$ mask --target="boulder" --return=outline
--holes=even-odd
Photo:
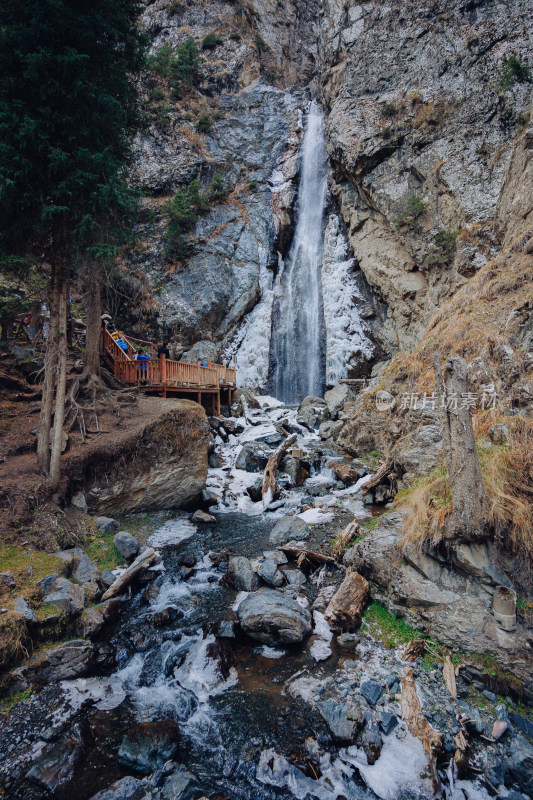
[[[54,554],[65,562],[67,574],[73,577],[87,590],[88,594],[94,597],[100,593],[100,572],[94,563],[85,552],[82,548],[74,548]]]
[[[106,589],[110,587],[115,581],[116,577],[113,572],[108,569],[104,569],[101,574],[101,582]]]
[[[383,732],[386,736],[390,734],[398,724],[398,719],[395,714],[387,712],[382,712],[381,716],[380,725]]]
[[[284,585],[285,581],[284,577],[278,568],[278,564],[274,560],[267,558],[260,565],[256,573],[267,583],[275,587],[280,587]]]
[[[99,516],[95,518],[96,524],[101,531],[105,533],[110,533],[119,530],[119,525],[118,521],[112,518],[104,516]]]
[[[363,728],[365,720],[362,707],[351,699],[344,702],[338,702],[332,699],[328,699],[317,703],[317,709],[326,722],[335,741],[344,744],[350,744],[354,742],[358,732]]]
[[[346,486],[350,486],[356,483],[359,479],[359,475],[358,470],[347,464],[336,462],[330,462],[328,465],[333,471],[337,479],[341,481]]]
[[[331,626],[340,629],[351,631],[359,627],[363,610],[369,595],[369,586],[366,580],[357,572],[349,572],[328,605],[325,614],[325,618]]]
[[[282,566],[281,571],[285,577],[289,586],[300,586],[306,583],[307,579],[304,573],[299,569]]]
[[[513,739],[513,744],[506,762],[507,771],[511,774],[519,789],[529,796],[533,795],[533,746],[522,736],[518,736]]]
[[[307,539],[310,534],[310,528],[304,520],[297,516],[285,516],[276,523],[270,534],[269,541],[273,546],[282,545],[292,540],[298,541]]]
[[[329,420],[320,424],[319,429],[319,435],[321,440],[325,440],[336,437],[338,433],[342,430],[344,423],[343,421],[335,421]]]
[[[2,572],[0,575],[0,585],[8,589],[14,589],[16,586],[16,582],[14,576],[9,572]]]
[[[96,650],[93,644],[83,639],[77,639],[65,643],[51,650],[46,651],[33,658],[29,662],[14,670],[14,674],[24,680],[29,684],[33,682],[44,683],[57,682],[86,675],[93,666],[96,659]]]
[[[181,765],[179,769],[172,774],[165,782],[161,790],[161,800],[187,800],[192,797],[200,797],[201,792],[198,787],[198,779]]]
[[[236,462],[236,468],[250,472],[263,472],[266,467],[269,458],[272,452],[266,443],[262,442],[252,442],[245,443],[238,455]]]
[[[105,624],[105,618],[103,608],[99,606],[91,606],[84,609],[80,617],[79,626],[80,634],[85,637],[92,638],[96,636]]]
[[[148,774],[161,767],[174,756],[178,748],[179,740],[179,731],[178,726],[171,718],[138,724],[126,733],[121,743],[118,754],[118,761],[127,767],[143,774]]]
[[[242,630],[252,638],[269,645],[292,644],[302,642],[311,632],[311,616],[308,610],[303,608],[294,600],[276,591],[267,589],[250,594],[239,606],[237,611]]]
[[[232,577],[233,584],[236,590],[252,592],[258,588],[259,582],[257,575],[252,568],[249,559],[243,556],[236,556],[229,559],[227,574]]]
[[[251,486],[247,487],[246,491],[252,502],[258,502],[262,500],[262,478],[258,478]]]
[[[29,623],[34,623],[38,622],[38,618],[36,614],[30,607],[24,598],[20,597],[15,600],[14,609],[15,614],[19,615]]]
[[[354,395],[347,384],[338,384],[331,389],[327,391],[324,396],[328,411],[332,420],[336,420],[340,411],[343,409],[345,403],[350,403],[354,401]]]
[[[54,792],[58,787],[71,780],[77,766],[88,750],[92,742],[92,736],[88,725],[85,721],[72,725],[59,741],[44,748],[38,760],[27,773],[27,780],[50,792]]]
[[[171,605],[155,613],[152,618],[153,625],[156,627],[163,627],[169,625],[177,619],[183,617],[183,612],[174,605]]]
[[[329,413],[325,401],[320,398],[312,396],[307,396],[302,402],[298,410],[297,417],[297,422],[311,430],[319,429],[320,425],[329,418]]]
[[[193,522],[198,523],[216,523],[217,521],[215,516],[205,512],[198,508],[193,514],[191,518]]]
[[[289,477],[293,486],[301,486],[303,483],[308,473],[305,472],[300,459],[288,454],[282,460],[280,464],[280,471],[287,474]]]
[[[84,493],[81,491],[74,494],[71,498],[70,502],[73,507],[85,513],[86,513],[88,508],[86,500]]]
[[[132,534],[126,531],[119,531],[115,535],[113,540],[115,547],[121,556],[128,562],[132,561],[138,555],[140,548],[140,543]]]
[[[89,800],[137,800],[141,792],[144,794],[142,781],[132,776],[125,776],[105,789],[92,796]]]
[[[52,604],[64,611],[71,614],[76,614],[81,612],[86,604],[85,592],[82,586],[73,583],[69,580],[65,578],[57,576],[53,582],[48,593],[44,595],[44,602]]]
[[[373,708],[383,694],[383,689],[381,685],[375,681],[371,680],[361,683],[360,690],[361,694]]]

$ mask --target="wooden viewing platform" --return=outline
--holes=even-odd
[[[197,403],[201,404],[202,394],[212,395],[212,414],[220,414],[221,391],[227,391],[228,405],[231,405],[231,393],[236,387],[236,367],[208,363],[208,366],[203,366],[199,363],[193,364],[167,359],[163,354],[160,358],[152,357],[148,360],[137,360],[119,346],[105,325],[102,329],[102,350],[103,358],[113,371],[114,376],[123,384],[139,386],[146,392],[161,392],[165,399],[168,393],[197,394]],[[128,338],[121,333],[120,337],[129,345],[129,351],[133,353],[135,349]],[[151,347],[150,342],[145,344]]]

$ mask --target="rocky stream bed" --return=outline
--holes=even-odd
[[[359,629],[360,609],[350,608],[342,619],[331,601],[344,581],[359,581],[361,607],[369,590],[364,579],[337,563],[298,557],[297,548],[324,554],[331,538],[353,519],[370,520],[376,509],[363,503],[360,488],[368,478],[361,466],[361,478],[350,487],[338,482],[328,462],[344,459],[317,436],[321,408],[312,402],[298,412],[264,397],[254,410],[243,400],[244,416],[210,419],[214,434],[203,513],[162,516],[147,543],[158,551],[154,562],[120,598],[107,600],[107,623],[93,638],[64,643],[47,655],[46,680],[34,680],[35,693],[4,717],[0,742],[0,784],[5,798],[76,800],[195,800],[202,797],[269,800],[280,796],[326,800],[379,797],[388,800],[442,796],[450,800],[476,800],[497,796],[523,800],[533,793],[532,724],[518,711],[512,698],[500,699],[485,687],[482,675],[464,670],[458,680],[458,700],[448,693],[438,660],[413,658],[405,648],[385,645],[367,619]],[[402,716],[401,700],[405,676],[411,668],[425,717],[443,740],[433,773],[421,741],[412,734]],[[286,457],[280,474],[281,494],[265,509],[260,499],[260,479],[268,456],[281,440],[280,427],[296,436],[303,458]],[[475,688],[483,702],[473,705],[471,687]]]

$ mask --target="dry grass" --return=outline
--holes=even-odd
[[[494,532],[495,541],[501,551],[513,556],[521,573],[530,576],[533,563],[533,420],[519,416],[510,417],[497,410],[481,412],[474,416],[474,427],[483,482],[489,503],[489,520]],[[413,486],[397,495],[396,502],[412,509],[412,513],[405,517],[404,540],[421,546],[424,541],[436,545],[443,539],[445,519],[452,509],[451,490],[446,467],[442,467],[429,475],[419,479]],[[496,424],[506,425],[509,435],[507,443],[499,445],[491,443],[487,435],[491,427]]]

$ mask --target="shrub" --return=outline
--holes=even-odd
[[[521,62],[515,53],[504,60],[502,68],[500,72],[500,80],[499,87],[500,91],[505,92],[509,90],[518,82],[533,82],[533,76],[530,66],[526,63]]]
[[[209,133],[212,129],[212,119],[205,113],[200,115],[197,121],[197,129],[202,133]]]
[[[259,34],[256,34],[255,41],[256,46],[259,52],[265,52],[269,50],[269,47]]]
[[[393,117],[396,113],[396,108],[393,103],[386,102],[381,108],[380,113],[382,117]]]
[[[157,86],[150,89],[150,100],[155,101],[165,100],[165,94],[162,88]]]
[[[216,48],[219,45],[223,43],[223,39],[219,36],[212,33],[209,33],[203,38],[202,43],[202,50],[208,50]]]
[[[168,103],[164,102],[159,102],[156,107],[156,111],[154,121],[159,127],[165,129],[169,127],[171,121],[170,114],[171,108]]]
[[[432,250],[426,258],[424,263],[428,266],[435,264],[447,264],[450,260],[456,248],[456,240],[459,232],[442,230],[435,235]]]
[[[169,258],[173,258],[182,259],[187,255],[188,245],[185,234],[193,228],[198,218],[197,214],[191,205],[190,200],[181,190],[178,190],[172,199],[168,200],[163,206],[163,212],[167,220],[167,226],[164,237],[165,243],[165,255]]]
[[[410,196],[410,197],[403,212],[393,221],[397,227],[407,226],[415,230],[420,230],[419,220],[427,211],[428,206],[418,195],[414,194]]]
[[[176,15],[182,13],[185,9],[185,4],[177,0],[173,0],[168,7],[168,11],[169,15]]]
[[[227,196],[228,192],[224,178],[219,173],[215,173],[209,187],[209,198],[213,200],[219,200],[224,198]]]
[[[187,186],[187,195],[190,205],[198,212],[205,212],[209,211],[211,206],[210,204],[209,197],[203,193],[203,187],[199,180],[195,179]]]
[[[390,139],[392,131],[392,130],[391,126],[388,126],[383,129],[382,129],[380,134],[383,139],[386,140]]]
[[[255,191],[257,188],[257,182],[256,180],[252,180],[251,182],[250,180],[248,187],[251,191]]]
[[[229,34],[229,39],[235,41],[240,41],[241,39],[242,38],[240,33],[236,32],[233,32]]]
[[[170,81],[172,98],[179,99],[182,95],[183,87],[191,88],[198,74],[200,66],[200,60],[198,48],[194,39],[190,38],[173,53],[170,44],[166,43],[153,55],[148,58],[147,63],[148,68]]]

